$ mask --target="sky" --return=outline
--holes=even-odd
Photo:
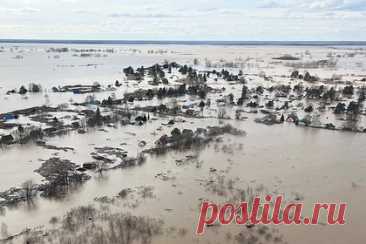
[[[366,41],[366,0],[251,0],[106,0],[0,0],[0,39],[63,39],[86,40],[189,40],[238,41]]]

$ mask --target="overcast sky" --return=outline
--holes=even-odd
[[[74,39],[165,40],[257,40],[261,41],[272,40],[353,40],[357,41],[366,40],[366,0],[263,0],[257,1],[249,0],[107,0],[0,0],[0,38]]]

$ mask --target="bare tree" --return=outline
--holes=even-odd
[[[32,198],[32,193],[34,185],[33,181],[32,180],[28,180],[23,183],[22,182],[22,187],[25,192],[25,197],[27,201],[31,200]]]
[[[8,226],[4,223],[2,223],[1,226],[1,235],[3,238],[7,238],[9,235],[8,230]]]
[[[224,107],[219,107],[218,110],[218,119],[224,119],[227,113],[226,108]]]
[[[200,59],[194,58],[193,63],[195,66],[199,65],[200,61],[198,60]]]
[[[59,219],[56,217],[55,216],[51,217],[51,219],[49,221],[50,224],[54,226],[59,222]]]
[[[104,172],[107,168],[107,166],[105,162],[103,161],[98,161],[97,164],[96,171],[101,175],[103,175],[103,170]]]

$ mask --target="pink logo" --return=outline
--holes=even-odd
[[[204,234],[206,226],[218,223],[222,225],[226,225],[234,223],[240,225],[273,224],[277,225],[282,224],[288,225],[293,224],[299,225],[301,224],[310,225],[308,224],[314,225],[318,224],[320,211],[322,210],[326,215],[328,225],[341,225],[345,224],[345,213],[347,206],[346,202],[338,204],[334,203],[316,203],[313,205],[311,217],[302,217],[302,211],[304,207],[304,203],[299,202],[287,204],[283,207],[283,196],[277,196],[272,204],[272,195],[267,195],[264,202],[262,204],[260,197],[254,197],[252,204],[244,202],[237,206],[229,203],[219,206],[217,204],[204,201],[201,206],[199,219],[197,225],[196,234],[200,235]],[[336,215],[337,205],[339,205],[337,214]]]

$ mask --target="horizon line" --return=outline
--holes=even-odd
[[[276,45],[311,46],[327,46],[331,45],[344,46],[366,46],[366,41],[277,41],[279,40],[271,41],[239,41],[217,40],[140,40],[121,40],[115,39],[111,40],[97,39],[16,39],[0,39],[0,43],[28,44],[126,44],[147,45],[151,44],[178,45]]]

